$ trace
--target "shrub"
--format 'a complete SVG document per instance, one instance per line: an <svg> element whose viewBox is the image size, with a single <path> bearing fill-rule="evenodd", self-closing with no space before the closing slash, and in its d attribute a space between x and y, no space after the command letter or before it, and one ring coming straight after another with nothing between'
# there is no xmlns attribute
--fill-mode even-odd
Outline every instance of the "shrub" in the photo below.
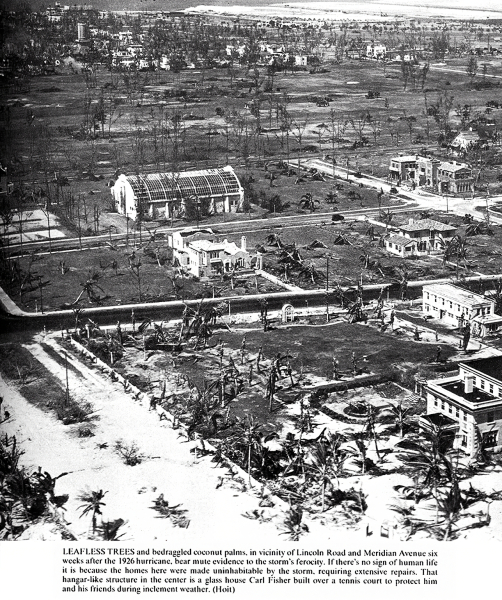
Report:
<svg viewBox="0 0 502 600"><path fill-rule="evenodd" d="M115 444L115 450L122 459L124 463L129 466L134 466L142 463L145 457L140 451L138 446L136 442L127 443L122 440L117 440Z"/></svg>
<svg viewBox="0 0 502 600"><path fill-rule="evenodd" d="M93 406L88 402L81 405L70 399L70 401L66 404L62 402L58 403L56 409L56 413L59 420L61 420L64 425L69 425L88 421L90 416L94 411Z"/></svg>
<svg viewBox="0 0 502 600"><path fill-rule="evenodd" d="M190 521L186 515L188 511L185 509L181 509L182 504L174 505L169 505L169 502L164 499L164 495L160 494L154 501L154 504L151 508L159 513L158 517L165 518L169 518L174 526L182 528L188 528Z"/></svg>

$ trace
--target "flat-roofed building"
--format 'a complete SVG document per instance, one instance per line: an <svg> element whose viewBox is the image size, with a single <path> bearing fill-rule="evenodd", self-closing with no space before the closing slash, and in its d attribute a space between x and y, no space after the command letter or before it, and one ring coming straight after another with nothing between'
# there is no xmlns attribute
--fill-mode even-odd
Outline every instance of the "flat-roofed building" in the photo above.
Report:
<svg viewBox="0 0 502 600"><path fill-rule="evenodd" d="M469 291L451 284L431 284L423 287L423 311L424 313L453 326L461 326L467 322L477 322L478 319L494 314L495 302L483 296Z"/></svg>
<svg viewBox="0 0 502 600"><path fill-rule="evenodd" d="M494 452L502 450L502 355L459 363L459 374L451 377L428 381L424 388L427 401L427 417L432 420L449 424L455 431L454 447L458 448L471 457L475 456L481 449Z"/></svg>
<svg viewBox="0 0 502 600"><path fill-rule="evenodd" d="M408 180L414 180L417 167L417 155L405 155L405 156L392 157L390 164L389 171L389 179L394 182L399 183Z"/></svg>
<svg viewBox="0 0 502 600"><path fill-rule="evenodd" d="M466 164L453 161L454 162L441 162L438 168L438 191L441 193L465 193L474 191L474 179L471 168Z"/></svg>
<svg viewBox="0 0 502 600"><path fill-rule="evenodd" d="M432 157L415 155L392 157L389 168L389 181L399 184L406 183L414 188L418 186L427 186L445 194L450 193L454 194L474 191L474 180L470 166L465 163L453 161L442 161Z"/></svg>

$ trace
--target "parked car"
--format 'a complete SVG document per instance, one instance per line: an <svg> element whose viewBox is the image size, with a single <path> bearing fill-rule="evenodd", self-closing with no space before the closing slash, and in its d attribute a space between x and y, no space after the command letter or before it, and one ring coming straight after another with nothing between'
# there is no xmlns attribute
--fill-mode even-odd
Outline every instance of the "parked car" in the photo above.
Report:
<svg viewBox="0 0 502 600"><path fill-rule="evenodd" d="M338 213L336 213L332 215L331 220L333 222L340 222L345 220L344 216Z"/></svg>

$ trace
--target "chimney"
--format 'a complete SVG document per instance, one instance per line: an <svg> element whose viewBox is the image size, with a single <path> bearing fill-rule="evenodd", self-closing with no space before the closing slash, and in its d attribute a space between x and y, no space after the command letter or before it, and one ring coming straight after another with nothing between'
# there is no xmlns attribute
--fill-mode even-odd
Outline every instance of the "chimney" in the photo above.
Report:
<svg viewBox="0 0 502 600"><path fill-rule="evenodd" d="M243 251L247 251L247 240L246 236L241 236L241 250Z"/></svg>
<svg viewBox="0 0 502 600"><path fill-rule="evenodd" d="M464 393L469 394L473 392L473 389L474 377L470 375L466 375L464 381Z"/></svg>
<svg viewBox="0 0 502 600"><path fill-rule="evenodd" d="M410 218L409 219L409 225L412 225L414 222L414 218L412 217Z"/></svg>

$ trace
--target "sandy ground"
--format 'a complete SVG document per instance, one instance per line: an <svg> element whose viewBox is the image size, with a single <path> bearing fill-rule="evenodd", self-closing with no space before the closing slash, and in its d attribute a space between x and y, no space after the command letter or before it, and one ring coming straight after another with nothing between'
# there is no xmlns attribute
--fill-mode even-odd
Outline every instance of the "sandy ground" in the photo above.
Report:
<svg viewBox="0 0 502 600"><path fill-rule="evenodd" d="M266 19L271 17L286 19L317 19L325 21L388 21L400 17L412 18L417 17L424 17L424 5L426 5L426 15L431 18L472 19L500 18L501 9L494 0L485 0L475 6L464 1L456 1L453 6L437 5L435 1L421 2L414 0L407 0L396 5L384 0L370 2L317 2L271 3L266 6L222 6L200 5L184 10L188 13L213 13L231 15L244 15Z"/></svg>
<svg viewBox="0 0 502 600"><path fill-rule="evenodd" d="M16 436L24 449L23 464L34 469L40 466L54 477L64 472L69 473L57 481L56 494L70 494L64 515L70 529L79 539L85 539L90 532L90 517L80 518L82 510L77 497L83 490L106 490L103 517L108 520L122 518L128 523L121 529L122 541L133 540L137 543L185 542L193 537L208 544L228 542L271 545L287 538L281 532L286 506L278 501L273 507L262 509L259 505L262 490L258 484L250 488L245 478L231 477L228 468L217 467L208 457L198 459L189 451L199 442L187 442L186 438L142 404L99 373L72 359L80 373L69 372L69 385L73 398L92 402L96 412L93 437L78 438L77 426L64 426L53 416L28 403L17 391L0 379L0 392L12 417L2 425L3 431ZM379 537L383 528L389 526L392 538L403 539L406 533L397 526L396 515L389 508L389 504L398 503L392 486L411 483L404 475L395 473L377 477L358 475L355 468L352 476L341 479L342 490L353 486L367 494L368 508L366 515L354 528L336 527L330 512L307 519L310 533L304 537L305 543L326 544L331 539L364 538L367 533ZM188 529L175 528L169 520L158 518L151 506L161 492L170 504L182 504L191 523ZM502 541L502 502L495 502L490 506L491 526L462 532L460 538ZM137 443L145 458L141 464L131 467L124 464L113 448L118 439ZM497 468L472 479L474 485L488 492L502 488L501 468ZM37 343L26 347L55 375L64 382L65 370ZM469 510L463 522L470 523L487 510L486 503L479 503ZM257 509L263 512L266 522L245 518L243 514ZM422 503L416 514L431 519L432 507ZM330 422L324 414L314 423L317 432ZM393 467L392 454L383 468ZM390 438L386 445L391 448L398 438ZM374 450L369 450L368 457L375 459Z"/></svg>

